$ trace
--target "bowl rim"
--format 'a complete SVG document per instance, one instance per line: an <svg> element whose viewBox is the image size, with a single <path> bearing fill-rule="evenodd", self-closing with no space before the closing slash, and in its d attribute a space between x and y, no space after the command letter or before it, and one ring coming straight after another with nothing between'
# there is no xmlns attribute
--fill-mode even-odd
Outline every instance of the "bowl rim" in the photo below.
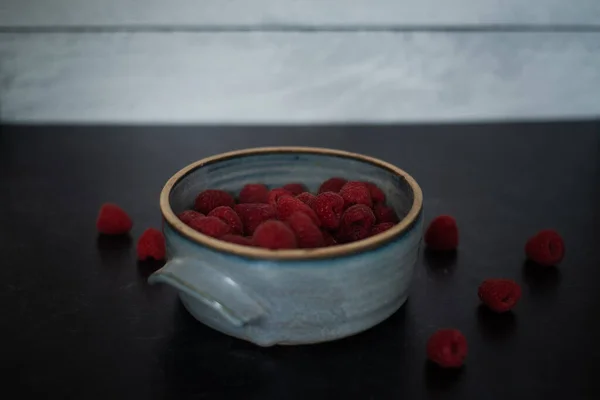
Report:
<svg viewBox="0 0 600 400"><path fill-rule="evenodd" d="M201 159L186 166L173 175L165 184L160 195L160 208L165 220L177 233L197 243L216 251L247 258L270 260L305 260L331 258L347 256L380 247L401 236L413 227L422 210L423 197L421 189L413 177L401 169L390 163L370 156L334 149L314 147L280 146L278 147L264 147L250 148L222 153ZM407 215L397 224L393 228L369 238L355 242L329 247L313 249L296 249L274 250L245 246L223 241L201 233L184 224L176 215L172 209L169 200L171 192L177 183L189 174L203 166L230 159L253 155L270 154L272 153L297 153L325 155L352 159L369 163L389 171L405 180L413 192L413 203Z"/></svg>

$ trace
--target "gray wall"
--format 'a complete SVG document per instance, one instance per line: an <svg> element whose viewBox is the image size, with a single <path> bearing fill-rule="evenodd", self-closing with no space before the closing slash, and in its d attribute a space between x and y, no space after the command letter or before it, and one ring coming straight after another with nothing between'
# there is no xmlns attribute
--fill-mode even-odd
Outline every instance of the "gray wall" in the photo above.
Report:
<svg viewBox="0 0 600 400"><path fill-rule="evenodd" d="M304 0L1 0L0 5L0 120L18 122L218 123L405 122L591 117L600 115L600 1L594 0Z"/></svg>

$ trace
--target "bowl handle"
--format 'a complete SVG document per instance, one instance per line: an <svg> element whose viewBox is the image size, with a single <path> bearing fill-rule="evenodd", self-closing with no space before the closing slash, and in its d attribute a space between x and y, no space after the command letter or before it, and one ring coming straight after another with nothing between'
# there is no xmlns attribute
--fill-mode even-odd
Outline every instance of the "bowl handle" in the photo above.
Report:
<svg viewBox="0 0 600 400"><path fill-rule="evenodd" d="M200 260L189 258L176 258L171 260L164 266L152 274L148 279L149 284L164 283L172 286L196 299L217 312L235 326L240 327L255 321L266 314L264 309L250 296L230 277Z"/></svg>

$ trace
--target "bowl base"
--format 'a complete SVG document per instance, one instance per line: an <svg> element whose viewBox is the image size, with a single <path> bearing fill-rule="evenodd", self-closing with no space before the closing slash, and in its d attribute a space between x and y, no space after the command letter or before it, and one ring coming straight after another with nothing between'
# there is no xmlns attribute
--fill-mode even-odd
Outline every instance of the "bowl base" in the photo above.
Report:
<svg viewBox="0 0 600 400"><path fill-rule="evenodd" d="M199 310L193 305L194 300L183 294L180 294L180 298L187 311L197 320L210 328L232 337L242 340L250 342L262 347L271 347L276 345L289 346L308 345L329 342L342 339L359 334L368 330L383 322L390 317L404 305L408 297L406 294L382 307L376 311L376 316L371 317L368 324L363 321L353 323L349 323L337 329L324 331L315 328L315 335L302 335L296 339L293 332L278 332L278 339L269 334L250 327L235 327L229 326ZM287 339L280 339L285 336Z"/></svg>

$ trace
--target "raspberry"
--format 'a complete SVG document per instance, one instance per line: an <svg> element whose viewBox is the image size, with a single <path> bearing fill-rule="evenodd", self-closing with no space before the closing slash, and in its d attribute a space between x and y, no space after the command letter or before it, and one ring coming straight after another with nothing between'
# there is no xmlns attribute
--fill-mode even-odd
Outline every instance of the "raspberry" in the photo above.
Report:
<svg viewBox="0 0 600 400"><path fill-rule="evenodd" d="M306 191L306 189L304 185L300 183L291 183L283 186L283 189L288 191L289 192L294 196L296 196Z"/></svg>
<svg viewBox="0 0 600 400"><path fill-rule="evenodd" d="M308 215L313 221L315 225L320 226L321 222L313 210L307 205L301 201L294 197L288 195L280 197L277 203L277 213L279 220L283 221L287 220L289 216L295 212L302 212Z"/></svg>
<svg viewBox="0 0 600 400"><path fill-rule="evenodd" d="M197 231L209 236L216 238L219 238L227 234L231 233L231 227L220 219L216 217L210 216L209 217L199 218L195 219L190 222L189 226Z"/></svg>
<svg viewBox="0 0 600 400"><path fill-rule="evenodd" d="M363 204L369 207L372 207L372 201L370 193L368 187L362 182L350 181L345 184L341 189L339 193L344 200L346 208L356 204Z"/></svg>
<svg viewBox="0 0 600 400"><path fill-rule="evenodd" d="M396 213L393 208L387 206L383 203L376 203L373 208L373 211L375 215L376 219L378 223L398 223L399 219Z"/></svg>
<svg viewBox="0 0 600 400"><path fill-rule="evenodd" d="M343 178L337 177L333 177L323 182L319 188L318 193L320 194L326 192L333 192L338 193L341 189L347 182L347 180Z"/></svg>
<svg viewBox="0 0 600 400"><path fill-rule="evenodd" d="M271 220L262 223L257 227L252 240L253 245L260 247L271 249L290 249L297 248L297 241L293 231L281 221Z"/></svg>
<svg viewBox="0 0 600 400"><path fill-rule="evenodd" d="M368 182L363 182L367 187L369 190L371 198L374 203L385 203L386 199L386 197L382 190L376 185L374 183Z"/></svg>
<svg viewBox="0 0 600 400"><path fill-rule="evenodd" d="M454 217L443 215L435 218L430 224L426 232L424 239L428 247L433 250L444 251L457 249L459 236L458 235L458 229Z"/></svg>
<svg viewBox="0 0 600 400"><path fill-rule="evenodd" d="M125 211L115 204L109 203L104 203L100 209L96 223L97 229L101 234L114 235L119 235L128 233L131 229L133 224L131 219Z"/></svg>
<svg viewBox="0 0 600 400"><path fill-rule="evenodd" d="M369 236L371 229L375 222L375 216L370 208L362 204L358 204L348 208L342 216L336 239L340 242L351 242L363 239Z"/></svg>
<svg viewBox="0 0 600 400"><path fill-rule="evenodd" d="M235 205L235 201L233 197L228 193L222 190L205 190L198 195L195 200L195 209L203 214L207 214L215 208L221 206L228 206L233 208Z"/></svg>
<svg viewBox="0 0 600 400"><path fill-rule="evenodd" d="M380 233L390 229L391 228L396 225L393 223L388 222L384 223L381 223L376 225L372 227L370 234L370 236L373 236Z"/></svg>
<svg viewBox="0 0 600 400"><path fill-rule="evenodd" d="M322 233L324 241L324 247L327 247L337 245L337 243L333 236L327 231L325 230L321 230Z"/></svg>
<svg viewBox="0 0 600 400"><path fill-rule="evenodd" d="M166 252L165 239L163 235L159 230L152 228L147 228L140 237L137 244L137 255L139 260L145 260L149 258L152 258L156 260L163 260L166 256Z"/></svg>
<svg viewBox="0 0 600 400"><path fill-rule="evenodd" d="M313 202L311 206L319 219L323 227L330 230L336 230L339 226L341 217L344 211L344 199L339 194L331 192L325 192L318 195Z"/></svg>
<svg viewBox="0 0 600 400"><path fill-rule="evenodd" d="M493 311L500 313L508 311L514 307L521 297L521 288L515 281L507 279L487 279L479 286L478 295L482 302Z"/></svg>
<svg viewBox="0 0 600 400"><path fill-rule="evenodd" d="M268 220L277 218L277 212L275 208L268 204L240 204L235 206L235 210L243 223L245 236L252 236L256 228L263 222Z"/></svg>
<svg viewBox="0 0 600 400"><path fill-rule="evenodd" d="M275 188L277 189L273 189L269 192L268 199L268 204L269 204L275 207L277 206L277 203L280 197L285 196L289 196L292 194L286 190L282 188Z"/></svg>
<svg viewBox="0 0 600 400"><path fill-rule="evenodd" d="M433 362L444 368L456 368L462 366L467 355L468 350L467 341L463 334L459 330L453 329L444 329L436 331L428 340L427 345L427 357Z"/></svg>
<svg viewBox="0 0 600 400"><path fill-rule="evenodd" d="M325 243L320 229L316 226L308 215L302 212L296 212L291 214L286 221L296 236L298 247L303 248L312 248L323 247Z"/></svg>
<svg viewBox="0 0 600 400"><path fill-rule="evenodd" d="M226 241L232 243L247 246L252 246L252 240L248 238L239 235L227 234L221 237L220 236L220 240Z"/></svg>
<svg viewBox="0 0 600 400"><path fill-rule="evenodd" d="M296 198L306 204L310 207L312 207L312 204L316 198L316 196L309 192L304 192L296 196Z"/></svg>
<svg viewBox="0 0 600 400"><path fill-rule="evenodd" d="M243 225L241 220L237 213L230 207L225 206L221 206L212 210L208 215L208 217L217 217L230 226L232 234L236 234L241 235L243 232Z"/></svg>
<svg viewBox="0 0 600 400"><path fill-rule="evenodd" d="M269 189L265 185L261 184L246 184L242 189L239 194L239 203L267 203L268 201Z"/></svg>
<svg viewBox="0 0 600 400"><path fill-rule="evenodd" d="M563 259L565 252L565 247L563 239L556 231L550 230L542 230L528 240L525 247L525 251L528 258L538 264L544 266L552 266L558 264Z"/></svg>
<svg viewBox="0 0 600 400"><path fill-rule="evenodd" d="M205 215L193 210L185 210L177 215L179 219L183 222L188 225L191 220L198 218L205 217Z"/></svg>

